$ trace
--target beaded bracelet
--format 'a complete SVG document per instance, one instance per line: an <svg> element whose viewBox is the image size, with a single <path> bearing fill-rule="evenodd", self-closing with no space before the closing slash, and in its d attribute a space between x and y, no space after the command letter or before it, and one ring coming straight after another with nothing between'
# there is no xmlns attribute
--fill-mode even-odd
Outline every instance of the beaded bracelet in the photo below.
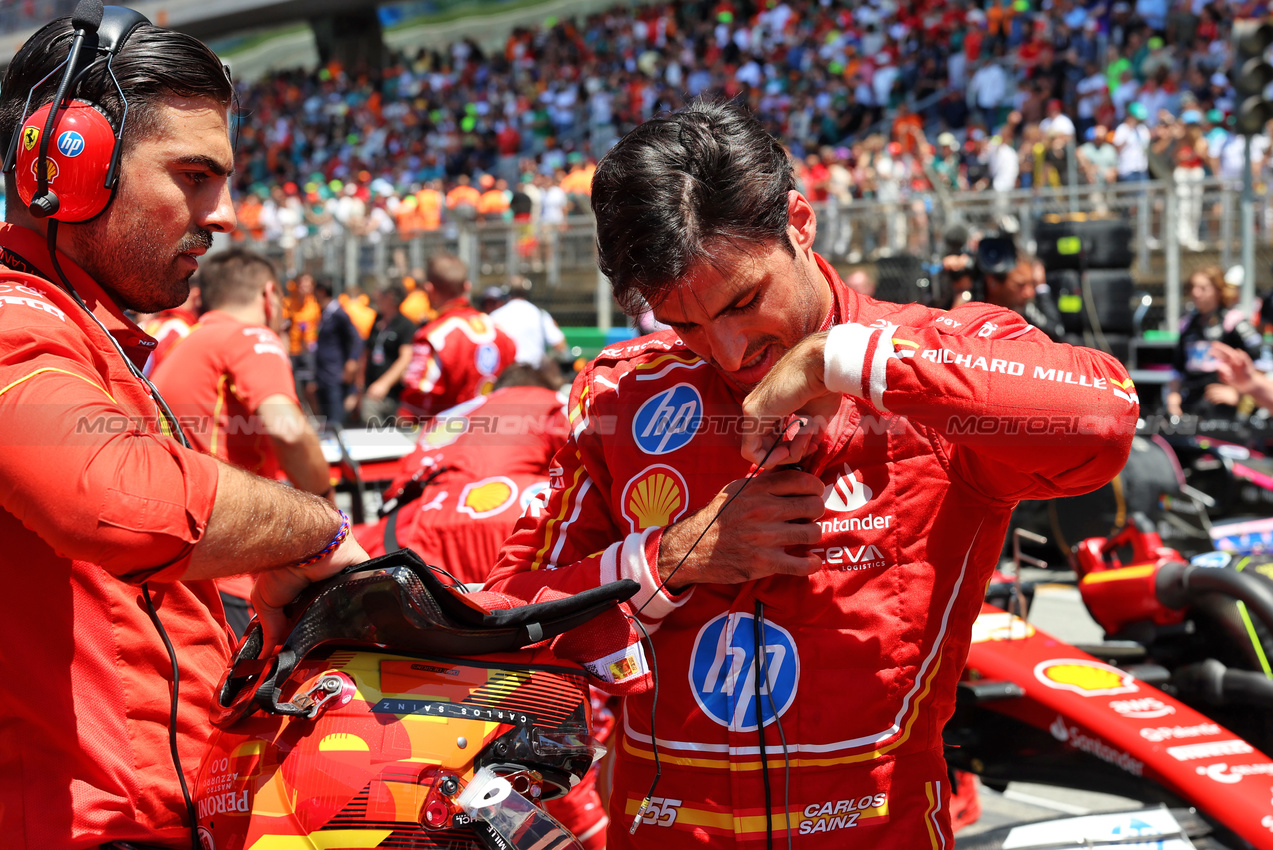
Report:
<svg viewBox="0 0 1273 850"><path fill-rule="evenodd" d="M348 517L341 510L342 525L333 540L324 548L312 556L299 562L294 566L301 568L314 564L323 559L337 548L346 538L350 531L350 522Z"/></svg>

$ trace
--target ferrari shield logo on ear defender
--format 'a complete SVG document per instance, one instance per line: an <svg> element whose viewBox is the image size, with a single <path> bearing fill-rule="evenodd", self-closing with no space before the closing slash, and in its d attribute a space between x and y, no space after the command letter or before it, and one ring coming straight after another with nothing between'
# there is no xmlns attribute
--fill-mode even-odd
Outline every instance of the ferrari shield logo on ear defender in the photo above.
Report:
<svg viewBox="0 0 1273 850"><path fill-rule="evenodd" d="M32 126L27 126L23 132L23 139L24 149L28 151L32 150L38 142L40 136L40 132L39 128Z"/></svg>

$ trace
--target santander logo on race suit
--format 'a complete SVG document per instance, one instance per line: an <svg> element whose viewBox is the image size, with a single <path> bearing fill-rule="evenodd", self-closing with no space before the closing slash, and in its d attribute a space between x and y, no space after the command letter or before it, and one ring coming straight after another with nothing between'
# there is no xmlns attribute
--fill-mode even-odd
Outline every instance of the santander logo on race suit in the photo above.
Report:
<svg viewBox="0 0 1273 850"><path fill-rule="evenodd" d="M863 532L881 532L892 528L894 517L890 515L880 515L873 512L861 513L878 496L869 485L859 479L856 471L845 465L832 483L826 486L823 499L828 514L818 522L823 535ZM854 533L848 538L825 540L823 546L810 550L811 554L817 555L828 568L847 571L857 571L886 567L888 562L877 543L884 538L882 534L863 535Z"/></svg>
<svg viewBox="0 0 1273 850"><path fill-rule="evenodd" d="M844 473L824 490L824 503L828 510L843 512L855 511L865 506L873 497L873 491L866 485L858 481L856 473L846 466Z"/></svg>

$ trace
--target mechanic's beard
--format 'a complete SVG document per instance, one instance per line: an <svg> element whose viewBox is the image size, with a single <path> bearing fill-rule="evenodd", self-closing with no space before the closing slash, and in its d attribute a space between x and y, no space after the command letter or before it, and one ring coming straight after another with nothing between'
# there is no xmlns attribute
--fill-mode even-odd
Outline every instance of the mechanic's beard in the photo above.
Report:
<svg viewBox="0 0 1273 850"><path fill-rule="evenodd" d="M107 292L119 307L141 313L153 313L181 305L189 295L189 281L195 270L179 273L175 267L179 256L193 250L210 248L213 240L212 232L198 228L183 237L172 253L162 252L143 229L134 229L128 238L112 240L99 238L99 234L89 230L74 233L84 269Z"/></svg>

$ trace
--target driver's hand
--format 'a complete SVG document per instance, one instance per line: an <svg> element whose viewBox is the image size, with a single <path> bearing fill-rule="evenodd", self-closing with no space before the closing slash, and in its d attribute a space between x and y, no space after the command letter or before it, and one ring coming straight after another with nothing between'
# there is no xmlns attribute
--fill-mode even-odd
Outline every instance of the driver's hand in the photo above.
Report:
<svg viewBox="0 0 1273 850"><path fill-rule="evenodd" d="M838 412L843 396L827 389L824 379L826 369L824 355L827 332L820 332L807 337L786 353L745 399L742 406L744 418L742 454L747 460L770 468L796 463L807 454L814 438ZM799 413L803 418L797 428L788 418Z"/></svg>

